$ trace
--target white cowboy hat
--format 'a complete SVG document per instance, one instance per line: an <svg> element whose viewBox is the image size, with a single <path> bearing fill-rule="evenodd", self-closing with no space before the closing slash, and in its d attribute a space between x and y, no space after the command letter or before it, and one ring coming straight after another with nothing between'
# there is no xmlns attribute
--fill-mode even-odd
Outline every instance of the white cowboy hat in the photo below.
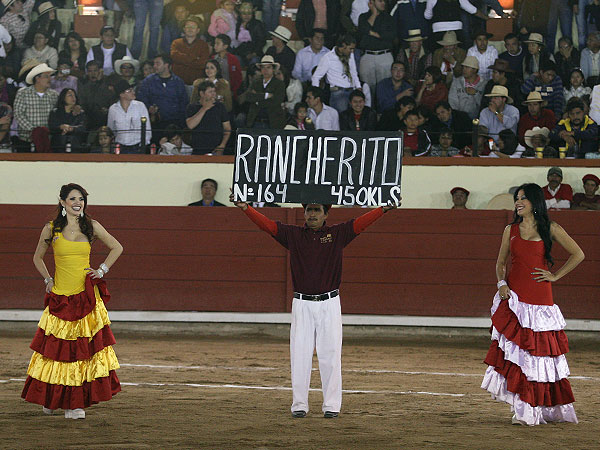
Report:
<svg viewBox="0 0 600 450"><path fill-rule="evenodd" d="M533 137L539 135L544 136L545 140L548 141L548 137L550 132L548 128L544 127L541 128L537 126L533 128L528 130L527 129L524 135L524 139L526 146L530 148L534 148L534 144L532 142Z"/></svg>
<svg viewBox="0 0 600 450"><path fill-rule="evenodd" d="M440 41L436 42L442 46L445 46L456 45L460 43L457 39L456 33L453 31L448 31L443 35L443 39Z"/></svg>
<svg viewBox="0 0 600 450"><path fill-rule="evenodd" d="M52 10L56 10L58 8L50 2L42 2L38 7L38 15L40 16Z"/></svg>
<svg viewBox="0 0 600 450"><path fill-rule="evenodd" d="M33 84L34 82L33 80L35 76L36 76L43 73L55 73L56 71L48 66L45 62L36 66L30 71L25 80L27 84Z"/></svg>
<svg viewBox="0 0 600 450"><path fill-rule="evenodd" d="M120 59L116 61L115 62L115 72L121 75L121 66L124 64L131 64L134 68L134 73L137 73L140 65L139 61L127 55Z"/></svg>
<svg viewBox="0 0 600 450"><path fill-rule="evenodd" d="M261 63L256 63L257 68L260 69L262 65L272 65L274 66L274 70L278 70L280 66L280 64L275 62L273 56L269 55L264 55L266 56L263 56L260 62Z"/></svg>
<svg viewBox="0 0 600 450"><path fill-rule="evenodd" d="M485 94L486 97L506 97L507 99L506 103L511 104L513 103L513 99L508 95L508 90L505 86L499 85L495 85L489 94Z"/></svg>
<svg viewBox="0 0 600 450"><path fill-rule="evenodd" d="M286 28L286 27L280 25L278 26L277 26L275 30L269 32L271 35L276 37L280 39L286 43L290 40L292 35L291 31Z"/></svg>
<svg viewBox="0 0 600 450"><path fill-rule="evenodd" d="M408 42L417 41L421 41L425 39L421 34L421 30L419 29L412 29L408 31L408 38L403 39Z"/></svg>

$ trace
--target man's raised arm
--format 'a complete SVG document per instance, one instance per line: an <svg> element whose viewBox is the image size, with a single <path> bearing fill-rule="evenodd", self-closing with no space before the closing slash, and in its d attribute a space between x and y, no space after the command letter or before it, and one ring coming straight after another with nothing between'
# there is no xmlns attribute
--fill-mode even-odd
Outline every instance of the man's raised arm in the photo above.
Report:
<svg viewBox="0 0 600 450"><path fill-rule="evenodd" d="M276 223L262 214L252 207L245 202L238 202L234 201L233 192L230 195L230 201L237 207L243 210L246 215L262 230L274 236L277 234L278 228Z"/></svg>
<svg viewBox="0 0 600 450"><path fill-rule="evenodd" d="M383 207L374 209L360 216L354 220L353 227L354 232L358 235L364 231L372 224L381 217L383 216L383 214L391 209L394 209L401 205L400 203L396 204L391 203Z"/></svg>

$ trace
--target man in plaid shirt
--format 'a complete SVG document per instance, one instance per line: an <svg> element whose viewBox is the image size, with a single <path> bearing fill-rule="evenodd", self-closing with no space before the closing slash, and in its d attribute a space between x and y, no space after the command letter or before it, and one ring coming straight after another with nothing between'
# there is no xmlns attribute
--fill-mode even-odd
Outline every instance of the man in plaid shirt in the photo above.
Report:
<svg viewBox="0 0 600 450"><path fill-rule="evenodd" d="M5 13L0 19L0 23L6 28L13 37L17 48L22 49L28 47L24 42L24 38L30 26L30 19L35 0L26 0L23 4L23 0L2 0Z"/></svg>
<svg viewBox="0 0 600 450"><path fill-rule="evenodd" d="M20 142L14 144L18 152L26 152L30 150L32 138L31 134L34 129L40 127L48 127L48 120L50 112L55 108L58 98L58 93L50 88L51 74L56 72L45 64L40 64L32 69L26 78L26 82L31 85L18 91L14 103L14 114L18 124L18 135Z"/></svg>

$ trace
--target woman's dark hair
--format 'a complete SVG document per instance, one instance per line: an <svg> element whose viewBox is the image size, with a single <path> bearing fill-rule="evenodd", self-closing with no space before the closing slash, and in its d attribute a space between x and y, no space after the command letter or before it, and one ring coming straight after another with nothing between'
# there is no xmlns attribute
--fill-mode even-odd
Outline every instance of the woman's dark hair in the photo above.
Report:
<svg viewBox="0 0 600 450"><path fill-rule="evenodd" d="M223 77L221 65L219 63L216 59L209 59L206 63L206 64L210 63L214 65L215 66L217 71L216 75L216 79L222 79ZM207 77L206 72L206 66L205 64L204 75L206 77Z"/></svg>
<svg viewBox="0 0 600 450"><path fill-rule="evenodd" d="M294 106L294 116L297 116L298 112L300 108L306 108L304 109L308 110L308 105L306 102L302 101L301 102L297 102Z"/></svg>
<svg viewBox="0 0 600 450"><path fill-rule="evenodd" d="M104 133L112 139L110 140L114 140L114 133L110 127L106 126L103 126L97 129L95 140L95 144L98 146L100 145L99 140L100 133Z"/></svg>
<svg viewBox="0 0 600 450"><path fill-rule="evenodd" d="M573 68L569 73L568 79L563 81L566 88L569 89L572 87L571 82L571 78L572 74L576 72L580 74L582 78L582 82L581 86L586 86L586 80L584 75L581 69L579 68Z"/></svg>
<svg viewBox="0 0 600 450"><path fill-rule="evenodd" d="M518 145L518 139L512 130L508 129L500 131L498 135L499 139L503 140L504 146L502 153L508 155L513 155Z"/></svg>
<svg viewBox="0 0 600 450"><path fill-rule="evenodd" d="M434 84L437 84L442 81L443 76L439 67L435 66L430 66L425 69L425 72L430 74L432 76Z"/></svg>
<svg viewBox="0 0 600 450"><path fill-rule="evenodd" d="M283 80L284 83L286 88L288 87L292 77L291 76L290 70L286 67L282 65L281 65L278 70L282 73L284 79Z"/></svg>
<svg viewBox="0 0 600 450"><path fill-rule="evenodd" d="M71 53L70 47L69 45L69 41L71 38L76 40L79 42L80 46L80 54L86 54L87 52L85 42L81 36L76 32L72 31L66 35L64 40L63 49L66 53L70 55Z"/></svg>
<svg viewBox="0 0 600 450"><path fill-rule="evenodd" d="M86 211L88 204L87 200L88 194L86 190L80 185L72 183L61 186L59 197L61 200L66 201L70 192L76 190L80 192L84 199L83 215L79 217L78 223L81 231L87 238L90 243L93 241L94 237L92 220ZM45 239L46 243L51 244L52 240L56 234L61 232L67 224L67 217L62 215L63 207L59 201L57 210L57 214L52 223L52 230L50 239Z"/></svg>
<svg viewBox="0 0 600 450"><path fill-rule="evenodd" d="M72 91L74 95L76 100L75 104L79 104L79 99L77 93L74 89L70 88L64 88L60 93L57 102L57 109L63 109L66 105L65 98L69 91Z"/></svg>
<svg viewBox="0 0 600 450"><path fill-rule="evenodd" d="M544 244L545 250L545 258L549 266L553 266L554 262L551 253L553 243L550 233L551 222L548 215L543 191L540 186L534 183L525 183L518 187L514 194L514 201L516 202L519 192L523 189L525 196L532 204L533 212L538 232ZM512 224L517 224L522 222L523 218L517 214L515 207Z"/></svg>

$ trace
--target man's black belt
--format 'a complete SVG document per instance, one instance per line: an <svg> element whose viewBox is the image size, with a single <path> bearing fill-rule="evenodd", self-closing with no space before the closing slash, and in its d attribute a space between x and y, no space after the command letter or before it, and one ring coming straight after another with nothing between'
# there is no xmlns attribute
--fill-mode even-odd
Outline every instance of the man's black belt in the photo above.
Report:
<svg viewBox="0 0 600 450"><path fill-rule="evenodd" d="M302 294L294 291L294 298L310 301L324 301L335 297L339 295L339 290L337 289L326 293L313 295Z"/></svg>
<svg viewBox="0 0 600 450"><path fill-rule="evenodd" d="M389 49L386 49L382 50L365 50L365 53L371 55L380 55L389 53L392 51Z"/></svg>

